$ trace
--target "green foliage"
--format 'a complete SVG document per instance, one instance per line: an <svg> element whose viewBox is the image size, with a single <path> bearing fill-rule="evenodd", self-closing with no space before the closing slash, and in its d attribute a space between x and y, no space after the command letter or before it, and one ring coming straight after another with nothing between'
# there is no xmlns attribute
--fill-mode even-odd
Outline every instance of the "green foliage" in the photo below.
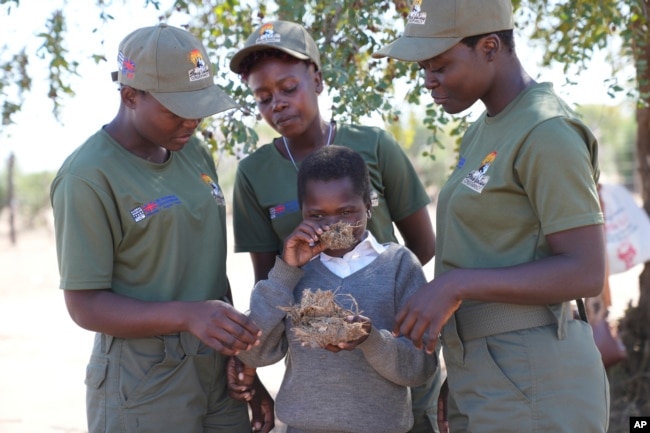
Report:
<svg viewBox="0 0 650 433"><path fill-rule="evenodd" d="M599 144L599 157L601 173L601 178L606 181L620 183L632 188L634 184L635 168L635 145L636 125L634 116L633 107L626 106L584 105L577 108L577 112L598 138Z"/></svg>
<svg viewBox="0 0 650 433"><path fill-rule="evenodd" d="M48 77L49 87L48 96L54 103L53 113L58 119L61 107L60 100L61 93L69 96L75 96L71 86L66 80L70 74L77 75L76 70L78 65L77 61L68 62L68 51L65 47L64 40L64 36L66 29L66 24L65 17L62 10L55 10L48 20L46 26L46 32L41 33L37 36L42 39L43 43L37 53L41 58L49 57L49 63L48 67L49 71Z"/></svg>
<svg viewBox="0 0 650 433"><path fill-rule="evenodd" d="M396 139L400 146L404 148L417 171L419 177L427 188L435 188L441 186L450 174L457 161L459 138L460 130L452 135L453 129L458 128L463 124L463 120L454 120L443 126L439 126L435 136L435 159L431 151L432 147L431 140L432 131L423 125L421 115L413 111L402 114L402 122L390 122L386 128Z"/></svg>
<svg viewBox="0 0 650 433"><path fill-rule="evenodd" d="M222 146L231 154L240 146L245 153L254 150L258 137L253 128L257 119L255 102L246 85L230 72L228 65L230 59L256 27L267 20L280 19L303 23L315 40L321 52L323 77L327 94L332 102L331 115L339 121L359 122L372 116L378 116L388 122L398 122L401 114L400 106L419 104L423 88L417 66L410 63L372 59L370 55L382 46L398 37L399 33L392 23L403 22L408 10L407 2L383 0L374 2L362 2L358 0L347 0L332 2L281 0L273 4L229 0L220 2L175 1L173 11L185 13L193 18L188 28L204 41L213 59L218 59L217 69L218 81L240 104L243 109L215 117L203 126L218 133L218 140L211 141L212 146ZM431 130L429 144L435 144L439 120L446 118L442 111L433 106L428 112L425 123ZM394 94L394 84L397 78L407 76L415 83L403 101L396 101ZM215 133L207 133L213 138Z"/></svg>
<svg viewBox="0 0 650 433"><path fill-rule="evenodd" d="M37 225L43 223L44 214L50 210L50 206L49 193L50 185L54 177L54 173L47 172L24 174L17 176L15 183L15 193L17 209L18 214L22 223L25 228L33 228Z"/></svg>
<svg viewBox="0 0 650 433"><path fill-rule="evenodd" d="M531 29L530 38L543 44L545 51L540 63L545 66L556 64L563 65L564 72L576 72L575 77L589 68L589 61L597 50L609 50L608 59L612 69L612 78L632 60L636 71L636 79L626 83L619 83L613 78L609 83L609 92L612 96L622 91L627 91L629 96L637 98L644 104L650 103L650 93L641 90L648 85L645 79L648 59L644 50L650 42L650 33L648 29L647 15L643 9L648 7L646 0L607 0L596 2L589 0L569 0L561 1L521 0L519 10L521 19L519 24ZM566 81L572 83L571 74L567 74Z"/></svg>
<svg viewBox="0 0 650 433"><path fill-rule="evenodd" d="M2 214L2 210L6 208L9 204L8 189L8 183L7 174L4 170L0 170L0 214Z"/></svg>
<svg viewBox="0 0 650 433"><path fill-rule="evenodd" d="M24 101L25 93L31 89L31 79L27 71L28 57L24 49L13 55L10 60L0 65L0 93L2 123L3 126L13 123L12 116L20 110L21 106Z"/></svg>
<svg viewBox="0 0 650 433"><path fill-rule="evenodd" d="M49 194L49 189L55 173L47 172L24 174L17 171L14 176L14 204L17 219L23 228L30 229L45 223L45 216L51 212ZM8 176L6 167L0 167L0 214L9 207L8 186Z"/></svg>
<svg viewBox="0 0 650 433"><path fill-rule="evenodd" d="M30 57L34 56L48 60L48 79L49 87L47 96L53 101L53 113L57 120L60 113L62 95L75 96L69 81L71 75L76 75L77 61L68 61L69 54L65 47L65 35L66 27L65 16L62 10L55 10L45 23L45 30L36 36L42 40L42 44L36 53L29 53L24 45L22 48L15 48L18 41L12 41L11 49L15 53L9 52L9 46L5 45L0 48L0 59L9 58L0 65L0 104L2 112L2 125L6 126L13 123L13 115L21 109L26 94L31 90L32 80L28 70ZM19 7L19 0L1 0L2 12L10 16L12 9L12 3Z"/></svg>
<svg viewBox="0 0 650 433"><path fill-rule="evenodd" d="M260 140L256 130L259 119L253 98L245 84L228 69L229 60L255 28L267 19L284 19L303 23L313 36L321 50L324 82L332 114L339 121L362 122L369 118L382 118L386 124L403 123L402 114L424 103L424 116L420 121L427 129L425 156L430 157L441 150L441 137L451 133L458 140L467 125L464 119L450 127L450 117L427 97L417 65L388 59L372 59L370 54L400 35L411 3L405 0L381 0L370 2L351 0L328 2L281 0L262 2L243 0L146 0L140 5L160 10L161 22L178 16L189 17L186 27L204 41L217 70L217 82L240 103L241 108L206 120L202 125L206 139L215 151L229 154L252 151ZM623 90L633 92L642 99L650 97L650 86L644 80L647 60L641 53L648 43L649 33L643 12L644 0L593 2L589 0L514 0L518 26L530 30L531 40L543 42L545 48L541 65L562 64L566 72L584 70L596 50L610 49L612 76L626 64L628 59L634 59L638 74L632 82L620 83L613 79L609 84L612 95ZM66 10L56 10L51 14L39 36L43 43L36 54L48 62L48 96L52 99L54 116L58 115L64 97L74 95L72 79L77 73L78 61L66 49ZM12 115L21 109L23 92L29 92L31 83L27 67L33 53L17 50L17 54L4 64L0 83L3 124L11 123ZM96 0L99 25L114 18L107 12L110 1ZM8 16L12 8L20 5L17 0L0 0ZM407 83L408 90L396 92L396 83ZM102 54L91 55L95 62L106 61Z"/></svg>

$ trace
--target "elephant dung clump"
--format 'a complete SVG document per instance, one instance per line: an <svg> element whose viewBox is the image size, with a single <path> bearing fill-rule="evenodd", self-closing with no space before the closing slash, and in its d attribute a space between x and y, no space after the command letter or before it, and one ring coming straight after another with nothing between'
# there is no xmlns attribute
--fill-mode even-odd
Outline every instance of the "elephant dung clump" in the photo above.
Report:
<svg viewBox="0 0 650 433"><path fill-rule="evenodd" d="M357 315L359 313L341 307L335 300L336 295L333 291L317 289L315 292L305 288L300 303L289 307L278 307L289 314L293 325L293 333L296 339L304 345L311 347L323 347L329 344L333 345L358 339L367 334L363 327L362 323L351 323L346 320L347 317ZM357 306L356 301L351 296L354 306Z"/></svg>
<svg viewBox="0 0 650 433"><path fill-rule="evenodd" d="M355 245L357 241L353 232L357 226L341 221L331 225L329 229L320 236L320 242L327 247L326 249L336 250L349 248Z"/></svg>

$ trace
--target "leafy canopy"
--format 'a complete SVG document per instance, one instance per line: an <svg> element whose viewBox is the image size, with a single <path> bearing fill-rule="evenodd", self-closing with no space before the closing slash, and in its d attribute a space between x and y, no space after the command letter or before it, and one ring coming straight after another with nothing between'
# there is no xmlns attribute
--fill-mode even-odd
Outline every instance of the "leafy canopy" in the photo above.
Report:
<svg viewBox="0 0 650 433"><path fill-rule="evenodd" d="M324 79L332 114L337 120L358 122L373 116L388 122L398 122L407 108L424 104L423 124L430 130L428 145L439 145L442 131L460 136L465 127L464 121L445 128L451 120L427 95L417 65L388 59L374 60L370 54L400 35L411 4L404 0L381 0L370 2L358 0L342 0L334 2L283 0L272 2L233 0L145 0L143 7L159 9L161 22L178 15L186 17L187 29L203 40L211 56L217 63L217 82L239 101L244 109L211 118L203 123L205 137L212 146L232 153L234 146L241 145L246 153L259 141L254 126L256 107L247 86L228 70L229 59L254 29L266 19L280 19L302 22L315 39L321 50ZM528 30L531 40L543 43L546 48L540 61L541 65L562 64L569 83L573 82L570 72L580 73L589 67L589 61L596 50L609 49L613 76L632 60L637 71L647 70L647 60L637 54L648 45L649 34L643 12L644 0L606 0L599 2L584 0L514 0L519 28ZM36 54L6 44L0 48L0 97L3 125L9 125L31 88L30 61L33 55L47 61L49 86L48 97L52 100L54 117L59 115L63 98L74 96L73 86L79 61L66 50L67 20L64 9L53 10L38 37L42 42ZM609 84L611 95L625 90L646 104L650 97L648 83L638 79L642 73L621 84L614 77ZM108 13L110 1L96 0L98 26L114 18ZM0 0L3 12L9 17L13 8L26 7L17 0ZM91 56L95 62L106 61L103 55L97 54ZM407 90L397 89L398 82L408 83Z"/></svg>

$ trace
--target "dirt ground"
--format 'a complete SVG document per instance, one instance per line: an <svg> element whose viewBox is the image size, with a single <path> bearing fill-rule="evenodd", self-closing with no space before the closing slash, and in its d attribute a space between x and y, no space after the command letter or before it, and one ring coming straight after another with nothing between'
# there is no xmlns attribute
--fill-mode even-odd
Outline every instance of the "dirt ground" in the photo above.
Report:
<svg viewBox="0 0 650 433"><path fill-rule="evenodd" d="M6 231L6 221L0 221L0 433L87 433L85 417L85 387L83 383L86 364L92 344L93 334L76 326L68 316L58 284L58 274L53 233L51 228L18 234L17 245L11 246ZM622 316L629 301L636 302L638 295L638 275L642 268L638 266L627 272L611 276L613 304L610 313L610 320L616 320ZM253 280L252 271L247 254L233 254L229 255L228 272L235 291L235 304L242 310L247 309L250 290ZM272 393L277 392L284 368L280 363L260 370L261 378ZM429 279L432 275L432 268L424 268ZM280 425L274 432L284 431Z"/></svg>

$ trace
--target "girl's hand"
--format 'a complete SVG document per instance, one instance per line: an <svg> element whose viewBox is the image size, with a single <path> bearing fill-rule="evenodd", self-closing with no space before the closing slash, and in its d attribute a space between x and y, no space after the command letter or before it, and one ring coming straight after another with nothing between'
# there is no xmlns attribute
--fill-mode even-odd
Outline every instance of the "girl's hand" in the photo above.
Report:
<svg viewBox="0 0 650 433"><path fill-rule="evenodd" d="M326 226L322 228L316 224L310 221L304 221L285 239L282 258L288 265L298 267L302 266L311 260L316 255L325 250L323 246L319 241L319 237L328 227Z"/></svg>
<svg viewBox="0 0 650 433"><path fill-rule="evenodd" d="M335 353L344 350L352 351L359 345L364 342L367 338L372 329L372 321L367 317L359 315L355 316L350 316L346 318L346 321L350 323L362 323L363 328L366 332L366 334L358 339L346 342L342 342L336 345L328 344L322 348Z"/></svg>

